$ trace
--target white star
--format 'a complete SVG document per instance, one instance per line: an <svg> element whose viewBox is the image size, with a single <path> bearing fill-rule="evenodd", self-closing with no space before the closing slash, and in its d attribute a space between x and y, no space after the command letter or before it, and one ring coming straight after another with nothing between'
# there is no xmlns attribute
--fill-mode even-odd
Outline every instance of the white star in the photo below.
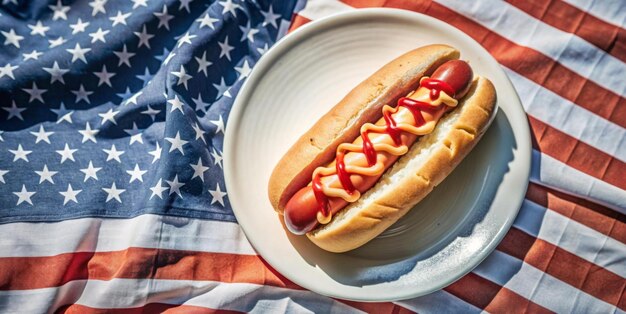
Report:
<svg viewBox="0 0 626 314"><path fill-rule="evenodd" d="M222 15L223 15L228 12L230 12L235 18L236 16L236 10L241 8L242 7L238 4L233 3L232 0L227 0L225 1L220 1L219 4L224 7L223 8Z"/></svg>
<svg viewBox="0 0 626 314"><path fill-rule="evenodd" d="M203 183L204 181L204 172L205 172L210 168L203 165L201 158L199 158L198 161L197 165L196 163L195 165L190 163L190 166L193 168L194 172L194 173L191 179L194 179L195 177L199 177Z"/></svg>
<svg viewBox="0 0 626 314"><path fill-rule="evenodd" d="M162 192L168 189L168 188L161 185L162 183L162 179L159 179L155 186L149 189L153 192L151 193L150 199L156 195L157 196L161 199L162 199Z"/></svg>
<svg viewBox="0 0 626 314"><path fill-rule="evenodd" d="M66 49L66 51L72 54L72 58L71 63L75 62L76 60L80 60L84 62L85 63L87 63L85 56L86 53L91 51L91 48L81 48L81 46L77 43L76 43L74 48L72 49Z"/></svg>
<svg viewBox="0 0 626 314"><path fill-rule="evenodd" d="M180 191L180 188L184 186L185 184L178 181L178 177L176 174L174 180L171 181L167 180L166 181L167 184L170 185L169 190L169 195L176 193L178 196L182 198L182 195Z"/></svg>
<svg viewBox="0 0 626 314"><path fill-rule="evenodd" d="M223 95L230 98L231 96L227 89L231 88L227 85L226 84L224 78L222 77L219 85L217 84L212 84L217 90L217 94L216 99L221 97Z"/></svg>
<svg viewBox="0 0 626 314"><path fill-rule="evenodd" d="M195 139L202 139L202 140L206 145L206 141L204 137L205 132L203 131L201 127L200 128L197 122L196 122L194 126L192 128L194 129L195 133Z"/></svg>
<svg viewBox="0 0 626 314"><path fill-rule="evenodd" d="M61 164L65 162L68 159L72 161L75 161L73 154L79 149L70 149L67 143L65 143L65 146L63 150L56 150L56 151L60 156L61 154Z"/></svg>
<svg viewBox="0 0 626 314"><path fill-rule="evenodd" d="M264 55L268 50L269 49L268 44L265 44L263 48L257 48L257 52L258 51L260 55Z"/></svg>
<svg viewBox="0 0 626 314"><path fill-rule="evenodd" d="M215 134L218 134L220 132L224 133L225 131L225 127L222 115L219 115L219 119L217 120L210 120L209 122L217 126L217 128L215 132Z"/></svg>
<svg viewBox="0 0 626 314"><path fill-rule="evenodd" d="M59 109L50 109L57 114L57 119L58 119L56 123L58 124L63 121L68 121L66 122L71 123L73 122L71 116L74 112L75 111L72 111L66 110L64 103L61 103Z"/></svg>
<svg viewBox="0 0 626 314"><path fill-rule="evenodd" d="M129 170L125 171L131 176L129 183L131 183L136 180L143 182L143 178L141 177L148 171L146 170L141 170L138 165L139 164L136 164L133 170Z"/></svg>
<svg viewBox="0 0 626 314"><path fill-rule="evenodd" d="M169 30L169 21L174 18L174 16L168 14L168 10L166 5L164 4L161 12L157 12L153 13L157 18L159 21L159 25L158 23L157 29L160 29L162 25L163 26L168 30Z"/></svg>
<svg viewBox="0 0 626 314"><path fill-rule="evenodd" d="M265 26L269 24L273 26L275 27L273 28L278 28L278 26L276 22L276 20L280 18L280 14L274 14L273 9L270 4L269 10L267 12L261 11L261 13L264 17L264 21L262 25Z"/></svg>
<svg viewBox="0 0 626 314"><path fill-rule="evenodd" d="M114 117L120 112L118 111L113 111L113 109L111 108L105 113L100 113L98 114L101 118L102 119L101 124L102 125L107 121L109 121L114 124L117 125L117 123Z"/></svg>
<svg viewBox="0 0 626 314"><path fill-rule="evenodd" d="M24 53L22 54L24 59L24 61L31 60L29 59L38 60L39 55L40 56L44 54L41 52L36 51L38 50L34 50L30 53Z"/></svg>
<svg viewBox="0 0 626 314"><path fill-rule="evenodd" d="M95 43L96 41L100 41L104 43L106 43L106 40L104 36L108 34L110 32L109 30L103 31L102 28L97 28L99 29L95 32L89 34L90 37L92 37L91 43Z"/></svg>
<svg viewBox="0 0 626 314"><path fill-rule="evenodd" d="M64 200L63 205L65 205L70 201L74 201L72 202L78 203L76 196L83 190L73 190L71 184L68 184L68 188L66 192L60 191L59 193L64 196Z"/></svg>
<svg viewBox="0 0 626 314"><path fill-rule="evenodd" d="M145 114L150 116L153 122L155 121L156 115L157 115L162 111L160 110L154 109L149 105L148 104L148 109L140 113Z"/></svg>
<svg viewBox="0 0 626 314"><path fill-rule="evenodd" d="M31 154L32 152L33 151L25 150L23 149L20 143L18 146L17 150L10 150L8 151L15 155L14 156L13 162L14 162L21 159L22 160L29 162L27 155Z"/></svg>
<svg viewBox="0 0 626 314"><path fill-rule="evenodd" d="M184 153L183 146L187 144L188 142L189 141L182 140L178 131L177 130L176 136L173 138L165 137L165 141L166 140L171 143L171 146L169 150L170 153L176 149L183 155L184 155Z"/></svg>
<svg viewBox="0 0 626 314"><path fill-rule="evenodd" d="M62 82L60 83L65 84L63 77L63 75L70 71L69 69L64 69L60 68L57 62L58 61L54 61L52 68L48 68L44 67L43 70L51 74L50 84L52 84L57 81Z"/></svg>
<svg viewBox="0 0 626 314"><path fill-rule="evenodd" d="M222 168L222 159L223 159L219 152L214 148L211 154L214 160L214 164L220 166L218 167Z"/></svg>
<svg viewBox="0 0 626 314"><path fill-rule="evenodd" d="M86 121L86 126L84 130L79 130L78 132L83 135L82 142L83 143L84 143L88 140L94 142L92 143L97 143L95 136L98 134L99 130L95 129L91 129L90 123Z"/></svg>
<svg viewBox="0 0 626 314"><path fill-rule="evenodd" d="M13 66L9 63L0 68L0 78L5 77L3 76L8 76L14 80L15 78L13 72L13 70L15 70L19 67L18 65L14 66Z"/></svg>
<svg viewBox="0 0 626 314"><path fill-rule="evenodd" d="M93 72L93 74L99 78L98 87L102 84L106 84L111 87L112 87L112 85L110 81L110 77L111 78L117 74L112 72L107 72L106 65L101 66L103 67L101 72Z"/></svg>
<svg viewBox="0 0 626 314"><path fill-rule="evenodd" d="M36 144L40 142L41 141L43 141L49 144L50 144L49 136L55 133L53 132L46 132L43 127L41 124L38 132L31 132L29 133L36 137Z"/></svg>
<svg viewBox="0 0 626 314"><path fill-rule="evenodd" d="M178 47L180 47L185 43L192 44L191 38L192 39L198 36L196 35L190 35L189 32L186 32L178 41Z"/></svg>
<svg viewBox="0 0 626 314"><path fill-rule="evenodd" d="M183 7L189 13L190 13L190 9L189 4L194 0L180 0L180 5L178 9L180 11Z"/></svg>
<svg viewBox="0 0 626 314"><path fill-rule="evenodd" d="M139 7L140 6L147 7L147 0L130 0L133 2L133 6L132 9L135 9Z"/></svg>
<svg viewBox="0 0 626 314"><path fill-rule="evenodd" d="M129 13L122 14L121 11L118 11L116 16L112 17L109 17L109 21L110 19L113 23L112 24L113 27L119 24L127 25L126 19L131 16L132 12L127 12Z"/></svg>
<svg viewBox="0 0 626 314"><path fill-rule="evenodd" d="M25 185L22 185L22 188L20 192L14 192L12 193L19 197L16 205L20 205L22 202L26 202L30 204L31 205L33 205L31 198L37 192L29 192L25 187Z"/></svg>
<svg viewBox="0 0 626 314"><path fill-rule="evenodd" d="M196 106L196 110L200 110L205 113L206 113L207 107L210 106L210 103L206 103L203 101L201 93L199 93L198 96L198 98L192 98L193 101Z"/></svg>
<svg viewBox="0 0 626 314"><path fill-rule="evenodd" d="M56 39L53 40L49 39L49 48L53 48L61 45L68 41L61 36Z"/></svg>
<svg viewBox="0 0 626 314"><path fill-rule="evenodd" d="M34 81L32 84L32 88L29 89L25 88L21 89L30 95L29 99L29 103L34 101L32 100L38 100L43 103L44 103L42 96L47 90L45 89L39 89L36 84Z"/></svg>
<svg viewBox="0 0 626 314"><path fill-rule="evenodd" d="M6 184L4 177L4 175L8 173L10 171L6 170L0 170L0 182Z"/></svg>
<svg viewBox="0 0 626 314"><path fill-rule="evenodd" d="M136 105L137 103L138 97L142 95L144 91L140 90L138 92L134 94L129 98L126 100L125 105L127 105L131 104L131 103Z"/></svg>
<svg viewBox="0 0 626 314"><path fill-rule="evenodd" d="M155 150L149 152L149 154L153 156L153 158L152 162L153 164L156 160L160 159L160 156L162 152L162 148L160 146L158 142L156 142L156 146Z"/></svg>
<svg viewBox="0 0 626 314"><path fill-rule="evenodd" d="M172 105L171 111L169 112L172 112L177 109L180 110L181 113L184 114L183 109L183 107L184 103L180 101L177 95L176 94L174 99L168 99L170 100L166 101Z"/></svg>
<svg viewBox="0 0 626 314"><path fill-rule="evenodd" d="M179 85L183 84L186 90L187 89L188 89L187 81L192 78L192 76L187 74L185 69L181 63L180 69L177 73L176 71L171 72L171 74L179 78L178 79L177 85Z"/></svg>
<svg viewBox="0 0 626 314"><path fill-rule="evenodd" d="M58 0L56 5L48 5L48 6L53 12L53 21L55 21L59 19L67 20L67 16L66 13L70 10L70 6L63 6L61 0Z"/></svg>
<svg viewBox="0 0 626 314"><path fill-rule="evenodd" d="M208 66L212 65L212 62L209 62L206 58L206 51L205 51L202 56L202 58L194 57L198 65L197 73L201 72L205 73L203 74L208 77L207 68Z"/></svg>
<svg viewBox="0 0 626 314"><path fill-rule="evenodd" d="M92 161L89 161L89 164L87 168L81 169L79 170L85 174L84 182L85 182L90 178L92 178L96 180L97 181L98 180L97 173L99 171L103 168L99 167L93 167Z"/></svg>
<svg viewBox="0 0 626 314"><path fill-rule="evenodd" d="M149 41L154 35L147 33L146 26L144 23L143 27L142 32L134 32L135 35L139 37L139 39L138 48L139 48L143 45L144 45L149 49L151 48L150 45Z"/></svg>
<svg viewBox="0 0 626 314"><path fill-rule="evenodd" d="M224 199L223 199L227 194L226 192L222 192L220 188L219 183L217 183L217 186L215 190L210 190L209 188L208 192L211 194L212 198L211 204L218 202L223 206L225 205L224 203Z"/></svg>
<svg viewBox="0 0 626 314"><path fill-rule="evenodd" d="M92 11L92 16L94 16L98 14L98 13L102 13L106 14L106 9L105 11L104 5L109 1L107 0L95 0L89 3L89 5L93 8Z"/></svg>
<svg viewBox="0 0 626 314"><path fill-rule="evenodd" d="M10 108L4 107L1 108L9 113L7 120L9 120L14 117L15 117L23 121L24 120L21 114L21 112L26 110L28 108L21 108L17 107L15 101L12 101L12 105Z"/></svg>
<svg viewBox="0 0 626 314"><path fill-rule="evenodd" d="M70 25L70 28L72 28L72 35L74 35L78 33L83 32L87 29L85 28L91 23L89 22L83 22L82 19L78 18L77 23L73 24Z"/></svg>
<svg viewBox="0 0 626 314"><path fill-rule="evenodd" d="M44 183L42 182L47 181L53 184L54 184L54 182L52 176L59 172L57 171L49 171L47 165L44 165L43 170L41 171L35 171L40 177L39 184Z"/></svg>
<svg viewBox="0 0 626 314"><path fill-rule="evenodd" d="M206 26L207 27L209 27L214 30L214 24L212 23L219 21L219 19L210 17L209 13L207 13L201 18L199 18L195 21L200 22L199 29L201 29Z"/></svg>
<svg viewBox="0 0 626 314"><path fill-rule="evenodd" d="M124 43L123 50L121 51L113 51L114 54L119 58L118 67L122 65L122 64L126 64L129 67L131 67L130 58L134 56L136 54L134 53L128 52L127 49L126 45Z"/></svg>
<svg viewBox="0 0 626 314"><path fill-rule="evenodd" d="M230 52L235 49L234 47L229 45L228 41L228 37L227 35L223 43L218 41L218 44L220 48L220 53L219 58L226 56L226 57L230 62L231 60Z"/></svg>
<svg viewBox="0 0 626 314"><path fill-rule="evenodd" d="M89 104L90 104L89 95L93 94L95 92L91 91L87 91L85 90L83 85L81 84L78 90L72 90L71 92L76 95L76 103L78 103L82 100L83 100Z"/></svg>
<svg viewBox="0 0 626 314"><path fill-rule="evenodd" d="M111 148L112 149L106 150L108 149L104 149L102 150L108 154L107 157L106 161L115 160L121 163L120 156L126 152L124 151L117 151L117 150L114 144L113 144Z"/></svg>
<svg viewBox="0 0 626 314"><path fill-rule="evenodd" d="M54 184L54 180L52 178L53 175L57 174L58 171L49 171L48 169L48 165L44 165L43 168L43 170L39 171L35 171L39 176L39 184L44 183L42 182L47 181L53 184Z"/></svg>
<svg viewBox="0 0 626 314"><path fill-rule="evenodd" d="M244 60L244 63L242 67L235 67L234 69L239 73L239 77L238 80L241 80L248 77L251 71L251 69L249 65L247 60Z"/></svg>
<svg viewBox="0 0 626 314"><path fill-rule="evenodd" d="M42 22L40 21L36 21L38 22L34 25L29 24L28 26L31 30L30 35L39 35L44 37L46 36L46 32L51 28L47 26L43 26Z"/></svg>
<svg viewBox="0 0 626 314"><path fill-rule="evenodd" d="M239 27L242 32L242 36L240 41L245 41L246 39L252 43L254 42L254 35L258 33L259 33L259 29L251 28L250 22L248 21L246 26L241 26Z"/></svg>
<svg viewBox="0 0 626 314"><path fill-rule="evenodd" d="M136 142L143 144L142 135L135 122L133 122L133 128L131 129L124 129L124 130L127 134L131 135L129 145L131 145Z"/></svg>
<svg viewBox="0 0 626 314"><path fill-rule="evenodd" d="M111 188L103 188L103 190L107 193L107 197L105 201L105 203L109 202L110 200L114 199L120 203L122 203L120 196L121 193L125 192L125 189L118 189L116 186L115 182L113 182Z"/></svg>

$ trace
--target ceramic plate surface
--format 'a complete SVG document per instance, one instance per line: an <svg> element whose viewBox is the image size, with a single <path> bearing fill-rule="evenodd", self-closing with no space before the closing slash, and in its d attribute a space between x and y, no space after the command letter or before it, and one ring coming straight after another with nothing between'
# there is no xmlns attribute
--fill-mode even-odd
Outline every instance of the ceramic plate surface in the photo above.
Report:
<svg viewBox="0 0 626 314"><path fill-rule="evenodd" d="M333 16L310 23L281 40L258 62L239 95L228 120L224 152L224 166L228 196L238 221L255 250L280 273L301 286L324 295L346 299L366 301L399 300L423 295L445 287L473 269L493 250L506 233L515 218L525 194L530 170L531 143L527 119L515 90L497 62L476 42L456 28L424 15L393 9L365 9ZM328 253L311 244L306 237L293 236L284 230L269 202L267 194L268 181L275 164L302 133L355 86L389 61L411 49L434 43L449 44L461 50L461 59L468 60L476 73L491 79L496 86L499 110L493 123L479 144L446 180L404 217L379 237L359 249L343 254Z"/></svg>

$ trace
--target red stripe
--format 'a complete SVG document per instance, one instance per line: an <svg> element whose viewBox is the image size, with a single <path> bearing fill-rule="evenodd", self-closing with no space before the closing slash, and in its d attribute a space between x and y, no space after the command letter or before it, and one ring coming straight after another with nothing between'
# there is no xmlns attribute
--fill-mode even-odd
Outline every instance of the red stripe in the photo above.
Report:
<svg viewBox="0 0 626 314"><path fill-rule="evenodd" d="M574 6L562 1L524 0L506 0L511 4L537 19L556 28L566 32L573 33L604 51L621 60L626 62L626 30L615 25L606 22Z"/></svg>
<svg viewBox="0 0 626 314"><path fill-rule="evenodd" d="M289 33L293 31L303 25L310 22L311 20L304 17L300 15L296 14L294 14L291 24L289 28L288 33Z"/></svg>
<svg viewBox="0 0 626 314"><path fill-rule="evenodd" d="M0 258L0 290L18 290L57 287L74 280L110 280L114 278L141 279L145 278L187 280L207 280L233 283L238 282L299 289L300 287L268 270L258 256L248 255L141 248L128 248L127 250L108 252L83 252L60 254L55 256L39 257L12 257Z"/></svg>
<svg viewBox="0 0 626 314"><path fill-rule="evenodd" d="M446 291L475 306L488 312L499 313L523 313L527 312L536 313L551 313L551 311L523 297L507 288L501 286L477 275L473 273L470 273L444 289Z"/></svg>
<svg viewBox="0 0 626 314"><path fill-rule="evenodd" d="M611 184L622 189L626 189L626 180L623 178L626 173L626 163L585 143L566 134L544 123L529 115L528 116L533 135L533 147L546 154L580 171Z"/></svg>
<svg viewBox="0 0 626 314"><path fill-rule="evenodd" d="M538 204L595 230L623 243L626 243L626 216L620 213L592 202L560 192L532 183L530 183L527 191L526 198Z"/></svg>
<svg viewBox="0 0 626 314"><path fill-rule="evenodd" d="M114 278L138 279L149 278L171 280L205 280L231 283L238 282L298 289L303 289L288 280L270 267L258 256L217 253L138 248L130 248L122 251L89 253L69 253L46 257L18 257L0 258L0 290L18 290L56 287L73 280L110 280ZM452 289L451 293L464 300L473 300L476 294L472 289ZM395 311L399 309L392 303L376 303L372 305L366 304L359 305L366 310L373 306ZM493 299L501 288L491 284L483 290ZM517 304L520 301L508 293L505 295ZM456 285L464 286L468 279L461 279ZM356 307L357 303L346 303ZM146 268L145 265L154 265ZM504 302L498 300L497 304Z"/></svg>
<svg viewBox="0 0 626 314"><path fill-rule="evenodd" d="M114 278L137 279L149 278L167 280L192 280L215 281L230 283L246 283L279 287L300 290L304 290L277 272L258 256L219 253L140 248L128 248L127 250L108 252L91 252L69 253L45 257L16 257L0 258L0 290L19 290L57 287L74 280L110 280ZM407 310L392 303L385 302L369 303L340 301L354 307L368 309L380 308L386 312L403 311Z"/></svg>
<svg viewBox="0 0 626 314"><path fill-rule="evenodd" d="M602 267L581 258L559 247L540 239L534 237L516 228L512 228L497 248L500 251L515 257L542 271L599 299L611 304L619 306L621 302L622 292L626 287L626 280L620 276Z"/></svg>
<svg viewBox="0 0 626 314"><path fill-rule="evenodd" d="M220 313L226 313L224 314L232 313L234 314L243 312L219 309L213 309L204 307L185 305L176 305L160 303L151 303L140 307L130 308L102 309L77 304L65 305L56 310L55 313L66 313L70 314L94 313L98 314L102 313L125 314L163 313L201 313L205 314Z"/></svg>
<svg viewBox="0 0 626 314"><path fill-rule="evenodd" d="M446 22L460 29L480 43L498 62L534 82L570 101L614 123L626 128L626 99L614 92L603 88L594 82L565 67L556 61L545 55L528 47L520 46L472 20L450 9L432 1L386 0L375 1L369 0L343 0L346 4L356 7L372 7L381 6L407 9L426 14Z"/></svg>
<svg viewBox="0 0 626 314"><path fill-rule="evenodd" d="M347 305L368 313L381 313L404 314L415 313L415 312L398 305L390 302L388 303L375 303L359 302L344 300L337 299L337 301L341 302Z"/></svg>

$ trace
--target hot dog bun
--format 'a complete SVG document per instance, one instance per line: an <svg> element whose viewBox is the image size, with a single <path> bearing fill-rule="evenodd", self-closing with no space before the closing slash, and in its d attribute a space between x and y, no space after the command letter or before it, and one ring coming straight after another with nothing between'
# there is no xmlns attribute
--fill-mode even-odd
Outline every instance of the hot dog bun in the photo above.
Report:
<svg viewBox="0 0 626 314"><path fill-rule="evenodd" d="M287 201L301 188L309 183L314 169L333 159L338 145L344 142L350 142L359 135L360 125L377 120L380 116L381 108L386 104L391 103L417 87L422 76L429 75L438 67L447 61L459 58L460 54L458 50L446 45L429 45L410 51L388 63L356 87L315 124L309 131L302 135L277 164L270 178L268 192L270 201L275 210L282 214Z"/></svg>
<svg viewBox="0 0 626 314"><path fill-rule="evenodd" d="M399 159L379 180L376 185L362 195L359 200L349 205L334 216L331 222L307 233L309 239L323 249L333 252L345 252L361 246L381 233L403 216L448 176L477 143L495 116L496 106L496 93L492 84L488 79L477 77L474 81L470 90L455 110L442 118L433 132L420 138L410 149L408 153Z"/></svg>

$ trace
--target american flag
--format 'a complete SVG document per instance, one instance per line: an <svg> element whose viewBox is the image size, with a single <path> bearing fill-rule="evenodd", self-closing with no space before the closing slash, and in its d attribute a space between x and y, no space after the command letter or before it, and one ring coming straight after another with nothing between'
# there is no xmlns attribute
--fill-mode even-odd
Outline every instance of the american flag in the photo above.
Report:
<svg viewBox="0 0 626 314"><path fill-rule="evenodd" d="M36 313L61 311L84 312L232 311L237 312L484 312L626 312L626 51L626 3L618 1L482 1L440 0L435 1L371 0L251 1L145 0L39 1L3 0L0 11L0 312ZM224 132L233 100L256 62L280 37L310 21L356 8L381 6L401 8L433 16L463 30L484 46L503 67L520 95L533 132L533 166L530 186L521 210L511 230L494 252L475 270L441 291L411 300L385 303L364 303L332 299L300 288L269 266L255 253L237 224L229 203L222 170Z"/></svg>

